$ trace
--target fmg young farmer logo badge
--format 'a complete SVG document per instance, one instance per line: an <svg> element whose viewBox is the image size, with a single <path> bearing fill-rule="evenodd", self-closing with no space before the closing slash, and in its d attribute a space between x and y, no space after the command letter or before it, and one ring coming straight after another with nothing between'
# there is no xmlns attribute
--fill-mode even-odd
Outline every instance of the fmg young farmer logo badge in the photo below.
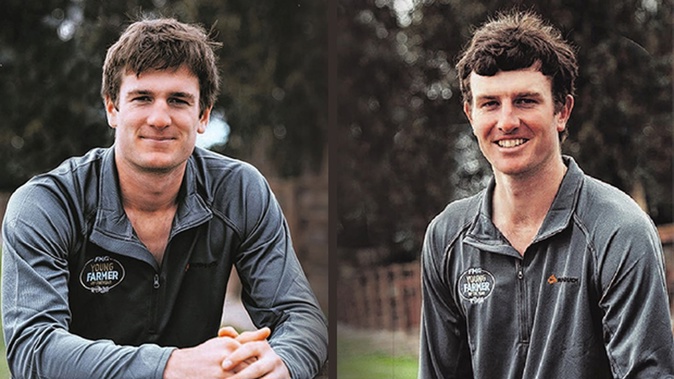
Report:
<svg viewBox="0 0 674 379"><path fill-rule="evenodd" d="M495 283L494 276L489 272L480 268L470 268L461 275L458 282L459 292L461 298L474 304L479 304L485 301L492 293Z"/></svg>
<svg viewBox="0 0 674 379"><path fill-rule="evenodd" d="M93 293L106 293L119 284L124 278L125 274L125 270L120 262L108 256L100 256L92 259L85 263L80 275L80 281L82 286Z"/></svg>

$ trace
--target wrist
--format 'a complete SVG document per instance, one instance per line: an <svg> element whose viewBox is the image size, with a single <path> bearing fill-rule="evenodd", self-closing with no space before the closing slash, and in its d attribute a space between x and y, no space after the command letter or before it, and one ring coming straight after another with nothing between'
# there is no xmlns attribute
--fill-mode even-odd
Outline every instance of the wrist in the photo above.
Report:
<svg viewBox="0 0 674 379"><path fill-rule="evenodd" d="M185 352L183 350L175 348L170 354L165 366L162 378L165 379L177 379L181 378L178 368L180 367L180 362L182 362L183 358Z"/></svg>

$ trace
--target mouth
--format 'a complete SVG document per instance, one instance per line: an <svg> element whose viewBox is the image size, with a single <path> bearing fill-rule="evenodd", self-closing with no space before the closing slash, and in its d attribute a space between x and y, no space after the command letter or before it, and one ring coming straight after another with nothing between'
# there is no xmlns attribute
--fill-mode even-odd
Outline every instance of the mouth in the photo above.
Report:
<svg viewBox="0 0 674 379"><path fill-rule="evenodd" d="M521 138L519 139L505 139L497 141L496 140L496 144L500 147L505 148L512 148L517 147L522 145L528 141L529 140Z"/></svg>
<svg viewBox="0 0 674 379"><path fill-rule="evenodd" d="M145 140L157 142L165 142L173 140L175 138L168 137L164 137L146 136L141 136L140 138L143 140Z"/></svg>

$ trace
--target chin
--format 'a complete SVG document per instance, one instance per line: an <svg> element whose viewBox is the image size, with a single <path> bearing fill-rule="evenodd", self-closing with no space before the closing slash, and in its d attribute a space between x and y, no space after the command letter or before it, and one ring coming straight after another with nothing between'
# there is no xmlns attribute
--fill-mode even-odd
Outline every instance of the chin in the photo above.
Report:
<svg viewBox="0 0 674 379"><path fill-rule="evenodd" d="M139 162L138 166L144 171L149 172L158 172L156 173L168 172L181 165L174 157L159 157L155 156Z"/></svg>
<svg viewBox="0 0 674 379"><path fill-rule="evenodd" d="M502 161L497 164L492 164L493 171L506 175L511 176L521 176L526 174L531 171L531 167L528 164L520 162L504 162Z"/></svg>

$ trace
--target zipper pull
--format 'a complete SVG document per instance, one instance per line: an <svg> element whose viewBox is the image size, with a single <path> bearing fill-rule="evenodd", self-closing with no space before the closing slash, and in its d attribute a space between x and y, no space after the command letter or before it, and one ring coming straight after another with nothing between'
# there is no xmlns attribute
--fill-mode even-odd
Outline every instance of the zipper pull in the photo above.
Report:
<svg viewBox="0 0 674 379"><path fill-rule="evenodd" d="M154 280L153 285L154 289L158 289L160 286L159 274L155 274L154 276Z"/></svg>
<svg viewBox="0 0 674 379"><path fill-rule="evenodd" d="M520 261L516 261L515 264L516 271L516 275L519 280L522 280L524 276L523 271L523 269L522 265Z"/></svg>

